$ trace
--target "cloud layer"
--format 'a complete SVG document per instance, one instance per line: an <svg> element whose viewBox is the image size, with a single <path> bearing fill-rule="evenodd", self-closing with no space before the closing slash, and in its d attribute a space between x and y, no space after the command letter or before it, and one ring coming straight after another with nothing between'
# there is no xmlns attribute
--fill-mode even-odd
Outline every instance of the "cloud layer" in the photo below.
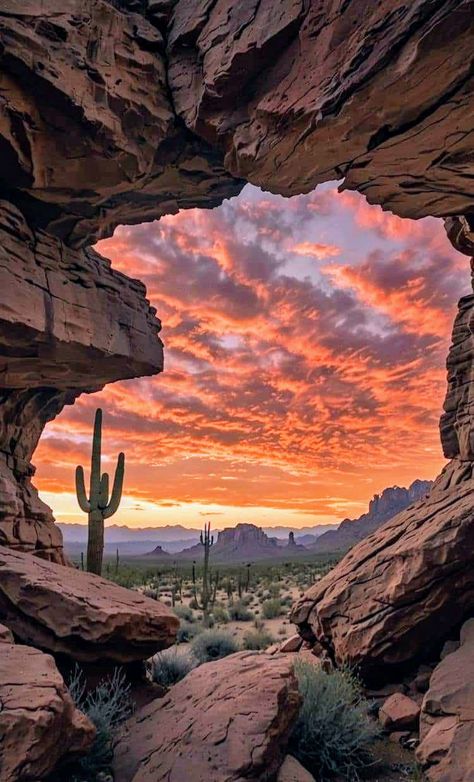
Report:
<svg viewBox="0 0 474 782"><path fill-rule="evenodd" d="M120 228L97 248L121 270L144 281L151 300L163 322L166 362L163 376L114 384L99 394L83 397L49 426L36 455L39 486L62 519L73 519L77 510L71 492L74 464L87 463L93 410L99 403L104 407L107 455L125 449L127 456L127 501L116 520L138 525L180 521L194 526L203 512L218 514L220 527L238 520L302 525L360 514L372 494L386 486L434 476L442 463L437 426L445 389L445 359L457 298L469 289L468 262L448 245L441 222L431 219L415 222L393 217L353 193L338 194L332 184L307 195L285 200L248 186L239 197L212 211L193 210L146 225Z"/></svg>

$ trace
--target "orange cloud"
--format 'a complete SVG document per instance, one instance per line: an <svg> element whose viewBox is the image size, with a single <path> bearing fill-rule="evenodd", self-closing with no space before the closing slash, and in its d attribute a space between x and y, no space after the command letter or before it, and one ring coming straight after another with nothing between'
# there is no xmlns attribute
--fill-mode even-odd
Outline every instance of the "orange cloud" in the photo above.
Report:
<svg viewBox="0 0 474 782"><path fill-rule="evenodd" d="M195 526L206 509L221 514L222 526L245 516L250 521L303 524L334 520L340 515L357 514L373 494L386 486L434 476L442 464L437 426L445 385L445 358L456 301L469 282L467 265L449 246L439 221L405 222L368 205L359 195L328 189L286 201L248 187L241 196L212 211L190 210L151 224L117 229L113 238L99 242L99 250L110 258L114 266L143 281L163 323L166 371L158 377L115 383L94 396L83 396L48 427L35 456L38 484L52 503L56 494L73 491L73 469L78 460L87 466L93 409L100 403L104 408L104 458L111 470L120 449L127 454L126 490L131 500L148 503L146 524L165 517ZM293 255L327 261L293 272L291 263L306 264ZM122 520L134 523L133 502ZM67 500L70 514L77 512L73 499ZM143 524L143 509L135 522ZM331 259L344 256L344 264Z"/></svg>

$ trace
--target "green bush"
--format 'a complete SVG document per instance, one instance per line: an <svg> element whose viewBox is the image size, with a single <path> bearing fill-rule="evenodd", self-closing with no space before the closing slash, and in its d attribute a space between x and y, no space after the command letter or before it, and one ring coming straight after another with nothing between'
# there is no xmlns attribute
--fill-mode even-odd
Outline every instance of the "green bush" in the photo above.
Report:
<svg viewBox="0 0 474 782"><path fill-rule="evenodd" d="M270 619L275 618L281 615L282 611L281 601L277 598L274 598L267 600L262 603L262 610L263 614L266 619Z"/></svg>
<svg viewBox="0 0 474 782"><path fill-rule="evenodd" d="M269 633L262 630L250 631L244 635L243 644L244 648L248 650L263 650L270 646L274 641L273 636Z"/></svg>
<svg viewBox="0 0 474 782"><path fill-rule="evenodd" d="M73 700L78 708L89 717L96 727L97 732L93 746L87 755L75 761L64 769L64 782L95 782L101 774L110 770L113 757L113 740L118 728L133 712L133 704L130 693L130 686L127 682L124 672L120 669L115 669L111 677L103 680L92 690L86 693L86 686L85 677L77 665L68 683L69 690Z"/></svg>
<svg viewBox="0 0 474 782"><path fill-rule="evenodd" d="M157 654L151 659L151 675L154 682L162 685L168 687L179 681L183 678L195 667L195 663L189 654L179 654L175 646Z"/></svg>
<svg viewBox="0 0 474 782"><path fill-rule="evenodd" d="M239 601L228 607L228 611L230 619L234 621L251 621L254 617L253 613L241 602Z"/></svg>
<svg viewBox="0 0 474 782"><path fill-rule="evenodd" d="M239 644L230 634L224 631L216 630L206 630L198 636L192 641L192 651L199 663L209 662L220 659L235 652L239 651Z"/></svg>
<svg viewBox="0 0 474 782"><path fill-rule="evenodd" d="M225 608L216 604L212 610L212 615L216 623L220 624L224 623L228 623L229 619L229 614Z"/></svg>
<svg viewBox="0 0 474 782"><path fill-rule="evenodd" d="M298 659L295 663L295 669L303 702L290 742L290 751L319 781L324 782L336 776L350 781L359 780L359 773L368 767L372 761L371 746L378 734L376 726L368 717L368 702L363 698L359 682L353 674L348 671L342 670L327 674L318 666Z"/></svg>
<svg viewBox="0 0 474 782"><path fill-rule="evenodd" d="M180 620L184 620L191 623L195 621L194 613L191 607L184 605L175 605L173 610L176 615Z"/></svg>
<svg viewBox="0 0 474 782"><path fill-rule="evenodd" d="M196 622L192 622L182 621L178 630L176 639L178 643L185 643L189 642L200 633L202 632L204 628L200 623Z"/></svg>

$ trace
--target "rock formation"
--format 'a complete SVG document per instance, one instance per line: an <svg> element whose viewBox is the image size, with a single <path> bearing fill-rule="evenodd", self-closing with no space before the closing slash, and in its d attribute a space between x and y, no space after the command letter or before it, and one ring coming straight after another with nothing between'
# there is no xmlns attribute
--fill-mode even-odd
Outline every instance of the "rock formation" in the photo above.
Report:
<svg viewBox="0 0 474 782"><path fill-rule="evenodd" d="M431 782L467 782L474 777L474 619L470 619L461 630L461 644L458 650L446 656L439 664L431 676L429 689L423 701L421 721L421 742L417 752L418 758L424 765L428 765L428 777Z"/></svg>
<svg viewBox="0 0 474 782"><path fill-rule="evenodd" d="M0 457L0 541L63 562L60 537L31 483L31 456L45 423L84 391L92 391L113 380L160 371L162 364L156 321L139 285L114 272L94 252L79 249L112 232L117 223L136 223L193 206L210 207L239 192L245 180L285 195L310 191L317 183L336 178L401 216L464 215L463 237L472 231L472 84L471 49L474 18L471 0L418 0L412 3L385 0L369 9L363 0L309 3L293 0L233 1L155 0L0 0L0 109L2 282L0 304L2 375ZM450 225L450 236L459 235L458 217Z"/></svg>
<svg viewBox="0 0 474 782"><path fill-rule="evenodd" d="M46 561L0 546L0 620L23 642L53 653L64 653L74 660L83 662L106 661L125 663L143 660L174 642L179 622L171 610L158 601L145 597L139 593L119 586L98 576Z"/></svg>
<svg viewBox="0 0 474 782"><path fill-rule="evenodd" d="M217 540L211 549L211 560L216 563L249 562L273 558L282 559L286 556L296 557L295 556L308 554L307 548L294 543L282 546L276 538L270 537L257 525L246 523L239 523L234 527L226 528L218 532ZM180 559L201 560L203 548L199 543L176 554Z"/></svg>
<svg viewBox="0 0 474 782"><path fill-rule="evenodd" d="M314 553L345 551L374 531L384 523L413 503L428 494L433 482L428 481L414 480L408 489L396 486L385 489L380 495L376 494L370 502L368 512L354 520L348 519L343 520L336 530L326 532L321 536L308 548Z"/></svg>
<svg viewBox="0 0 474 782"><path fill-rule="evenodd" d="M294 674L292 655L268 655L256 652L240 652L215 662L205 664L194 670L172 688L164 699L156 700L136 713L127 723L115 749L114 762L115 782L181 782L188 777L209 782L238 782L273 779L283 759L292 724L298 712L300 699Z"/></svg>
<svg viewBox="0 0 474 782"><path fill-rule="evenodd" d="M160 325L146 299L144 285L112 269L109 262L92 250L71 251L58 239L38 230L32 231L17 208L4 201L0 204L0 324L2 386L0 393L0 543L22 551L34 551L44 558L63 562L61 534L54 524L50 509L40 500L31 482L32 473L31 458L45 424L59 413L65 404L71 404L81 392L99 390L105 383L122 378L154 373L162 368L162 346L158 336Z"/></svg>
<svg viewBox="0 0 474 782"><path fill-rule="evenodd" d="M435 484L429 496L399 514L353 548L331 572L307 591L294 607L291 619L298 624L304 638L320 642L337 662L359 666L362 674L369 679L382 675L390 677L390 668L402 668L435 649L474 607L474 575L471 540L474 533L474 517L472 511L474 481L464 464L455 460L445 470Z"/></svg>
<svg viewBox="0 0 474 782"><path fill-rule="evenodd" d="M95 728L88 718L76 708L52 657L30 647L5 643L1 645L0 686L0 779L4 782L43 779L51 773L60 759L66 756L70 757L75 754L84 754L90 749L96 734Z"/></svg>

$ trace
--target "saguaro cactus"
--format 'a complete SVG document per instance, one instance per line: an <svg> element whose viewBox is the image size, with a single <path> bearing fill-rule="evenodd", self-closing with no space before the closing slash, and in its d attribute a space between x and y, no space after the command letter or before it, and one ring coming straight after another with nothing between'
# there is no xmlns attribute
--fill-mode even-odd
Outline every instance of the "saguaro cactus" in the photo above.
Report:
<svg viewBox="0 0 474 782"><path fill-rule="evenodd" d="M89 500L87 497L85 488L84 471L82 466L76 466L76 492L79 506L88 516L87 571L101 575L104 545L104 520L112 516L118 509L121 498L123 484L125 461L124 453L119 453L112 492L109 502L109 473L101 473L102 410L98 408L95 415L92 450Z"/></svg>
<svg viewBox="0 0 474 782"><path fill-rule="evenodd" d="M201 604L199 604L197 597L196 578L195 565L193 561L193 569L192 573L194 598L197 607L203 611L205 623L207 619L209 604L213 604L213 595L211 589L211 583L209 565L209 559L210 549L214 542L214 538L210 531L210 523L205 524L204 530L200 536L200 543L204 548L203 569L201 599ZM217 589L217 583L214 592L214 602Z"/></svg>

